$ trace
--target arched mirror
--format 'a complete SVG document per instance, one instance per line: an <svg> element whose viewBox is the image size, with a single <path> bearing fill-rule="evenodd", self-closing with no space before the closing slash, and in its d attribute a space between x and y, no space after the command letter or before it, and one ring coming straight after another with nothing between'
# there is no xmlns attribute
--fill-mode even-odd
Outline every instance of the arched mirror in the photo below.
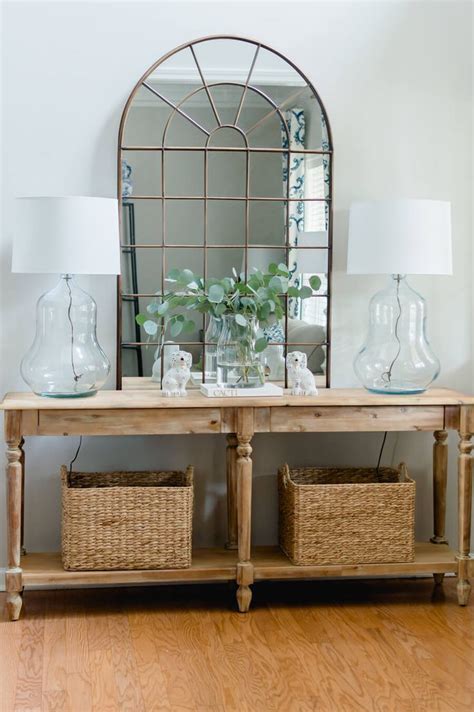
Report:
<svg viewBox="0 0 474 712"><path fill-rule="evenodd" d="M205 365L215 341L206 316L198 312L187 315L192 323L177 338L168 329L164 335L149 334L135 316L156 311L161 296L172 288L165 279L173 269L188 269L198 276L222 278L233 272L249 274L255 268L266 269L270 263L287 264L291 285L310 287L312 295L304 299L285 296L284 316L271 327L270 342L263 354L268 379L281 382L285 377L283 360L289 350L305 351L318 385L329 386L330 369L332 141L327 116L314 87L292 63L276 51L253 40L227 36L199 39L172 51L150 68L132 91L122 117L119 138L119 194L122 198L121 234L122 266L118 298L118 388L160 387L156 372L157 358L177 343L193 355L193 381L196 385L208 376ZM309 278L316 273L320 278L317 290L309 285Z"/></svg>

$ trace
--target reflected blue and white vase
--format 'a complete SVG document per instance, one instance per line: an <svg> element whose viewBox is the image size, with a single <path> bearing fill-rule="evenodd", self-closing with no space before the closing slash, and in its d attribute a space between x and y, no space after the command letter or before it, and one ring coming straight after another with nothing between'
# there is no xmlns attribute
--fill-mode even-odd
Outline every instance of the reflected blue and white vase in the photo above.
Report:
<svg viewBox="0 0 474 712"><path fill-rule="evenodd" d="M121 168L122 172L122 199L127 199L131 197L133 192L132 167L124 160L122 160Z"/></svg>

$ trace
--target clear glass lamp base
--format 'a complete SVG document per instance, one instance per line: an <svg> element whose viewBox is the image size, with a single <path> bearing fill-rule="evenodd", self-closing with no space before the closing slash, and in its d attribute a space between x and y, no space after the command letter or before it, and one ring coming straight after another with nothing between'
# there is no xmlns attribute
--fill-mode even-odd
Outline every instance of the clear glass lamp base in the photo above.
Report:
<svg viewBox="0 0 474 712"><path fill-rule="evenodd" d="M36 312L36 332L34 342L21 363L21 375L30 388L38 395L47 397L64 398L92 396L104 385L110 371L110 363L98 343L96 333L96 305L94 299L75 284L71 275L62 275L56 287L42 296L38 302Z"/></svg>
<svg viewBox="0 0 474 712"><path fill-rule="evenodd" d="M364 387L371 392L387 394L416 394L423 393L439 374L440 364L426 337L426 303L422 296L410 287L403 275L393 275L389 287L379 292L372 298L369 308L369 331L366 342L357 355L354 362L354 370Z"/></svg>

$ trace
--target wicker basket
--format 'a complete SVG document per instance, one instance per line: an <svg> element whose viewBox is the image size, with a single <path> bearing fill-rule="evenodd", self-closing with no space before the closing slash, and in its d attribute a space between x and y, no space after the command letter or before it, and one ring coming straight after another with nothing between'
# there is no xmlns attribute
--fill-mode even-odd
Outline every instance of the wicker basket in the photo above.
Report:
<svg viewBox="0 0 474 712"><path fill-rule="evenodd" d="M291 469L285 464L279 471L279 499L280 515L279 524L280 546L294 565L347 564L406 562L414 562L414 529L415 483L408 477L406 466L402 463L398 469L387 468L373 469L307 467Z"/></svg>
<svg viewBox="0 0 474 712"><path fill-rule="evenodd" d="M189 567L191 563L192 514L193 506L193 468L189 466L185 472L146 472L70 473L64 465L61 469L62 489L62 559L64 568L68 570L104 570L182 568Z"/></svg>

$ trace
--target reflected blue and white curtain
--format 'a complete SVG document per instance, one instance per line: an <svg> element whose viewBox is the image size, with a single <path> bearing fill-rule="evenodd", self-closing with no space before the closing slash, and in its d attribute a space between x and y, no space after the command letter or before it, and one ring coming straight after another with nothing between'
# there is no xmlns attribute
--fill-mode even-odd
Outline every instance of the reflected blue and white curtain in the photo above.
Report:
<svg viewBox="0 0 474 712"><path fill-rule="evenodd" d="M304 198L305 190L305 166L304 155L291 155L292 150L296 152L305 148L305 115L303 109L297 106L286 112L284 117L287 129L282 125L282 149L289 149L290 153L289 165L286 155L283 156L283 195L293 199ZM289 212L288 219L288 225L289 233L288 238L290 246L296 248L298 244L298 234L304 231L304 201L293 200L286 205ZM297 272L296 250L289 250L289 261L290 283L294 286L300 287L300 276ZM290 298L288 302L289 317L295 318L299 317L300 299Z"/></svg>
<svg viewBox="0 0 474 712"><path fill-rule="evenodd" d="M329 156L324 154L323 153L322 159L324 179L324 196L329 199L330 196L330 173ZM321 113L322 143L322 151L328 151L330 147L329 145L327 125L324 114ZM327 202L325 204L325 229L327 232L329 225L329 206Z"/></svg>

